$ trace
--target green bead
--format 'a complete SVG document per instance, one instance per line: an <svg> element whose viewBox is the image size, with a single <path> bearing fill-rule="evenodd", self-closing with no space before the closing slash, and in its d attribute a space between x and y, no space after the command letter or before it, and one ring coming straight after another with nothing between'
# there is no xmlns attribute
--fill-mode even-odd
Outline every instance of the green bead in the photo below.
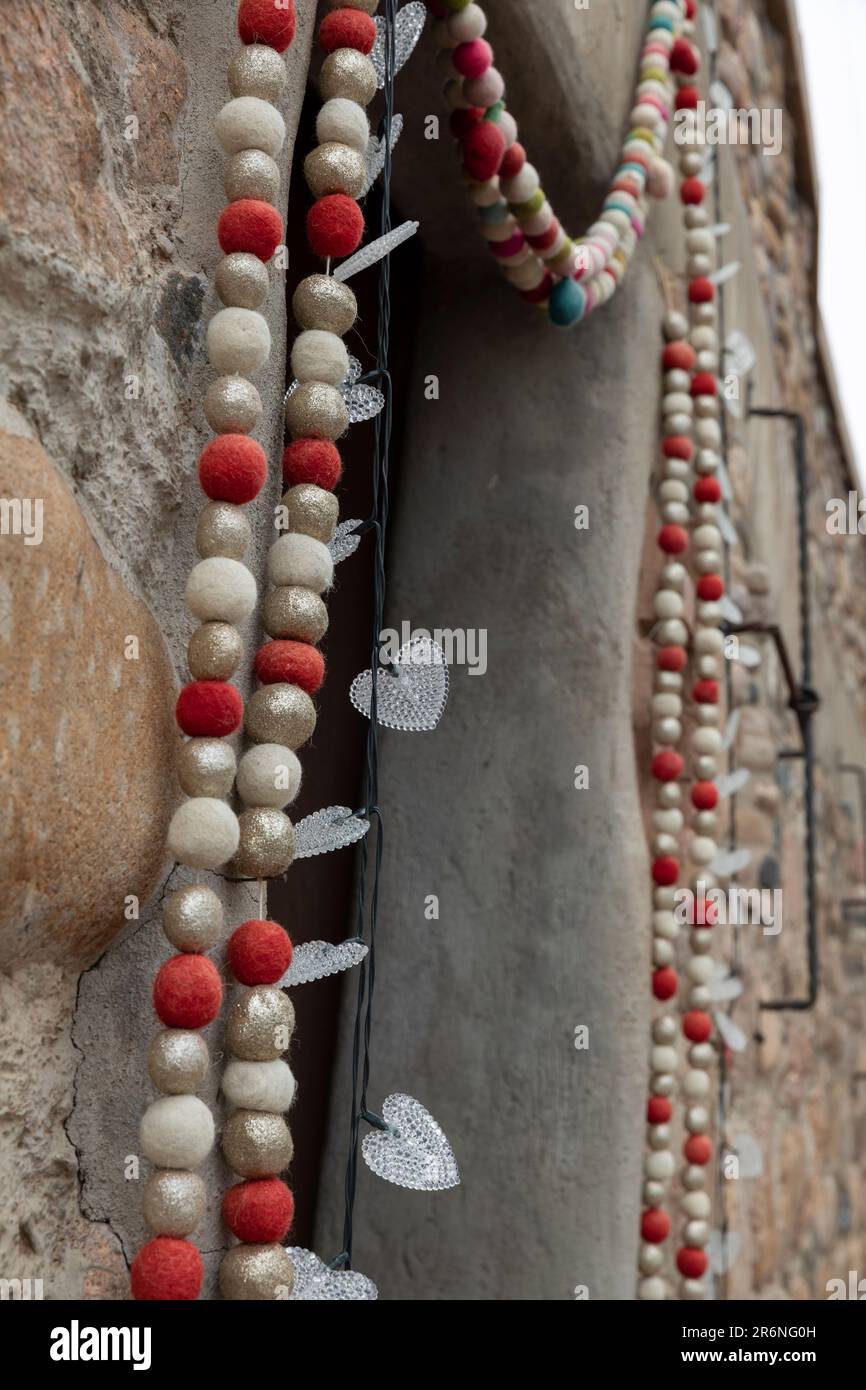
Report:
<svg viewBox="0 0 866 1390"><path fill-rule="evenodd" d="M495 122L499 121L506 108L504 100L501 99L489 108L487 110L483 118L485 120Z"/></svg>
<svg viewBox="0 0 866 1390"><path fill-rule="evenodd" d="M531 216L539 212L545 203L546 197L543 189L539 188L529 199L524 202L516 204L509 204L514 215L519 218Z"/></svg>

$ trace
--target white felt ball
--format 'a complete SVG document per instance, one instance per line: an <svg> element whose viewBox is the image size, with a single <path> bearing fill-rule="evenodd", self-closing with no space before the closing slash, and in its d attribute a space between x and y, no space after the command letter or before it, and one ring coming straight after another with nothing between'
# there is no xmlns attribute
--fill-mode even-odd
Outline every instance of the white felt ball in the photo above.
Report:
<svg viewBox="0 0 866 1390"><path fill-rule="evenodd" d="M173 816L168 829L167 842L169 851L177 861L191 868L216 869L228 862L237 850L240 834L238 819L233 810L222 800L206 797L196 797L188 800L180 806Z"/></svg>
<svg viewBox="0 0 866 1390"><path fill-rule="evenodd" d="M656 1045L651 1048L651 1070L656 1073L676 1072L678 1063L678 1056L675 1048L663 1045Z"/></svg>
<svg viewBox="0 0 866 1390"><path fill-rule="evenodd" d="M192 1095L165 1096L150 1105L143 1115L140 1128L140 1143L143 1154L154 1165L161 1168L187 1170L199 1166L212 1148L214 1140L214 1121L210 1110L202 1100Z"/></svg>
<svg viewBox="0 0 866 1390"><path fill-rule="evenodd" d="M669 1043L675 1040L679 1034L676 1020L671 1015L662 1015L652 1022L652 1035L654 1040L659 1043Z"/></svg>
<svg viewBox="0 0 866 1390"><path fill-rule="evenodd" d="M271 547L268 558L268 571L271 582L278 586L298 585L320 593L329 588L333 580L333 559L327 546L314 538L300 533L290 533L279 538Z"/></svg>
<svg viewBox="0 0 866 1390"><path fill-rule="evenodd" d="M246 566L239 561L228 557L212 556L200 561L190 573L186 589L186 600L191 612L202 622L217 621L234 624L248 616L255 608L257 596L256 580Z"/></svg>
<svg viewBox="0 0 866 1390"><path fill-rule="evenodd" d="M663 324L664 335L668 341L684 339L689 329L688 321L683 314L677 311L671 310L666 314Z"/></svg>
<svg viewBox="0 0 866 1390"><path fill-rule="evenodd" d="M285 126L282 116L270 103L254 96L243 96L232 99L224 105L216 117L215 130L218 141L227 154L232 155L247 149L258 149L273 157L280 151L285 138Z"/></svg>
<svg viewBox="0 0 866 1390"><path fill-rule="evenodd" d="M501 191L509 203L523 203L530 199L540 186L540 177L534 166L527 161L515 176L509 179L501 180Z"/></svg>
<svg viewBox="0 0 866 1390"><path fill-rule="evenodd" d="M711 1200L708 1194L704 1192L693 1192L683 1198L682 1203L683 1212L692 1219L704 1219L710 1216L712 1208Z"/></svg>
<svg viewBox="0 0 866 1390"><path fill-rule="evenodd" d="M641 1271L646 1274L656 1273L662 1266L664 1262L664 1253L657 1245L643 1244L640 1249L639 1262ZM645 1185L649 1188L650 1184Z"/></svg>
<svg viewBox="0 0 866 1390"><path fill-rule="evenodd" d="M269 1061L247 1061L235 1059L228 1064L222 1077L222 1089L229 1102L241 1109L279 1113L289 1109L294 1097L296 1086L295 1079L287 1063L281 1059Z"/></svg>
<svg viewBox="0 0 866 1390"><path fill-rule="evenodd" d="M474 3L470 3L458 13L450 17L446 22L449 35L455 44L471 41L482 36L485 32L487 27L487 18L481 7Z"/></svg>
<svg viewBox="0 0 866 1390"><path fill-rule="evenodd" d="M674 1154L669 1151L656 1151L646 1155L644 1163L644 1172L648 1178L662 1181L672 1177L676 1168Z"/></svg>
<svg viewBox="0 0 866 1390"><path fill-rule="evenodd" d="M326 101L319 111L316 124L316 132L319 143L333 142L345 145L363 154L366 150L370 135L368 118L363 108L357 103L346 98L337 97Z"/></svg>
<svg viewBox="0 0 866 1390"><path fill-rule="evenodd" d="M238 766L236 782L239 795L247 805L271 807L282 809L294 799L300 787L302 771L300 762L295 753L286 746L272 743L264 743L251 748L243 755Z"/></svg>
<svg viewBox="0 0 866 1390"><path fill-rule="evenodd" d="M312 329L301 332L295 340L291 355L291 364L294 375L301 382L323 382L336 387L346 380L349 369L348 353L342 339L334 333L324 330Z"/></svg>
<svg viewBox="0 0 866 1390"><path fill-rule="evenodd" d="M667 1297L667 1285L663 1277L653 1276L640 1281L638 1297L642 1301L665 1301Z"/></svg>
<svg viewBox="0 0 866 1390"><path fill-rule="evenodd" d="M206 336L207 354L210 362L220 373L229 374L248 375L259 369L268 359L271 347L270 332L265 318L258 312L241 307L227 307L217 312L209 322Z"/></svg>

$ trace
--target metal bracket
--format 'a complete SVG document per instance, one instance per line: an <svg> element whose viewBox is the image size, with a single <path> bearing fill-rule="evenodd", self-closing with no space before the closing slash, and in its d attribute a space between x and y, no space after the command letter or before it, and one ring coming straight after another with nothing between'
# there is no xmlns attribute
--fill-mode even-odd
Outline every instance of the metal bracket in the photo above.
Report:
<svg viewBox="0 0 866 1390"><path fill-rule="evenodd" d="M812 658L807 501L806 435L804 418L799 412L752 406L750 382L747 401L747 417L782 419L795 426L795 467L798 526L801 676L798 681L779 624L725 625L730 633L746 631L764 633L773 639L789 690L789 706L797 719L801 742L801 748L781 750L781 757L802 759L804 764L805 829L804 833L809 987L807 997L762 1001L759 1008L769 1011L804 1011L815 1007L820 981L817 912L817 872L815 794L815 759L812 721L820 705L820 698L812 686Z"/></svg>

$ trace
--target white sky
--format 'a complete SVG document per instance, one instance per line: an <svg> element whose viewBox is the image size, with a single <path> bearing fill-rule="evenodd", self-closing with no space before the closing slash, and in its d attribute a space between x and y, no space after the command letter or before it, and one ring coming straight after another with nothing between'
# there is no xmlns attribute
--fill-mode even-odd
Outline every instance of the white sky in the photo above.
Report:
<svg viewBox="0 0 866 1390"><path fill-rule="evenodd" d="M862 176L866 160L866 83L862 74L866 53L866 0L796 0L804 51L820 190L820 302L841 397L862 484L866 488L866 395L864 333L866 326L866 274L862 263L866 249L866 182Z"/></svg>

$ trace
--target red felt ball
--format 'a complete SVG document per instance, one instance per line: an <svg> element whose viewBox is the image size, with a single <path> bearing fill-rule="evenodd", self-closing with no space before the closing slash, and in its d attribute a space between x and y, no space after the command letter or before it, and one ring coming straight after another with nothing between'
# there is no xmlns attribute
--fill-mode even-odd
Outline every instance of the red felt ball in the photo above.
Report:
<svg viewBox="0 0 866 1390"><path fill-rule="evenodd" d="M227 1227L241 1241L253 1244L263 1244L282 1241L290 1229L294 1214L295 1204L292 1192L282 1180L276 1177L244 1181L229 1188L225 1194L222 1206L222 1216Z"/></svg>
<svg viewBox="0 0 866 1390"><path fill-rule="evenodd" d="M711 477L702 477L695 482L694 493L697 502L716 503L721 500L722 490L718 479Z"/></svg>
<svg viewBox="0 0 866 1390"><path fill-rule="evenodd" d="M460 75L466 78L478 78L493 64L493 51L489 43L483 37L459 44L452 52L452 61L455 68Z"/></svg>
<svg viewBox="0 0 866 1390"><path fill-rule="evenodd" d="M194 1029L202 1028L218 1016L221 1007L223 991L220 975L214 963L207 957L196 954L178 954L168 959L160 968L153 985L153 1003L158 1016L167 1027Z"/></svg>
<svg viewBox="0 0 866 1390"><path fill-rule="evenodd" d="M652 774L655 779L662 782L669 782L677 780L682 774L684 767L684 761L681 755L674 750L667 749L656 754L652 761L651 768Z"/></svg>
<svg viewBox="0 0 866 1390"><path fill-rule="evenodd" d="M243 719L244 709L242 696L236 686L228 682L203 680L188 683L181 691L176 704L176 720L183 732L191 737L225 737L239 728Z"/></svg>
<svg viewBox="0 0 866 1390"><path fill-rule="evenodd" d="M696 1043L706 1042L711 1036L713 1031L713 1022L708 1014L699 1010L691 1010L683 1016L683 1034L690 1041Z"/></svg>
<svg viewBox="0 0 866 1390"><path fill-rule="evenodd" d="M714 284L706 277L699 277L690 282L689 289L689 300L693 303L713 302L716 292Z"/></svg>
<svg viewBox="0 0 866 1390"><path fill-rule="evenodd" d="M681 201L685 205L700 205L706 196L706 186L700 178L690 177L682 181L680 192Z"/></svg>
<svg viewBox="0 0 866 1390"><path fill-rule="evenodd" d="M375 45L377 30L374 19L364 12L347 8L342 8L333 11L324 18L319 30L319 45L327 55L341 48L355 49L368 56Z"/></svg>
<svg viewBox="0 0 866 1390"><path fill-rule="evenodd" d="M264 262L268 261L282 242L283 234L283 221L277 209L264 201L248 198L242 198L231 202L223 211L218 221L218 237L221 248L225 253L244 252L253 254Z"/></svg>
<svg viewBox="0 0 866 1390"><path fill-rule="evenodd" d="M673 1113L673 1104L668 1098L660 1096L652 1096L648 1099L647 1110L647 1122L652 1125L665 1124L671 1120Z"/></svg>
<svg viewBox="0 0 866 1390"><path fill-rule="evenodd" d="M351 255L359 246L364 234L364 217L358 203L346 194L329 194L317 200L309 210L306 221L307 236L313 252L322 258L342 258Z"/></svg>
<svg viewBox="0 0 866 1390"><path fill-rule="evenodd" d="M689 461L693 457L694 449L693 441L686 436L665 436L662 441L662 451L664 456L668 458L677 458Z"/></svg>
<svg viewBox="0 0 866 1390"><path fill-rule="evenodd" d="M166 1236L157 1236L142 1247L133 1261L131 1268L131 1290L133 1299L139 1301L152 1301L197 1300L203 1283L204 1267L200 1251L190 1241Z"/></svg>
<svg viewBox="0 0 866 1390"><path fill-rule="evenodd" d="M712 810L717 805L719 797L718 789L715 783L711 781L701 781L694 784L691 793L692 804L699 810Z"/></svg>
<svg viewBox="0 0 866 1390"><path fill-rule="evenodd" d="M678 860L672 856L661 856L652 863L652 876L655 883L661 886L670 886L678 880L680 867Z"/></svg>
<svg viewBox="0 0 866 1390"><path fill-rule="evenodd" d="M266 481L268 469L267 456L261 444L246 435L229 433L218 436L207 445L200 455L198 469L200 485L207 496L213 500L242 504L249 502L257 496Z"/></svg>
<svg viewBox="0 0 866 1390"><path fill-rule="evenodd" d="M678 979L677 972L671 967L664 967L654 971L652 979L652 989L654 997L662 1001L667 1000L675 996L678 988Z"/></svg>
<svg viewBox="0 0 866 1390"><path fill-rule="evenodd" d="M671 1218L664 1210L651 1208L643 1212L641 1223L641 1234L644 1241L655 1244L660 1243L666 1240L671 1230Z"/></svg>
<svg viewBox="0 0 866 1390"><path fill-rule="evenodd" d="M696 355L694 348L688 343L683 341L676 341L667 344L663 350L663 366L666 371L677 370L691 371L695 363Z"/></svg>
<svg viewBox="0 0 866 1390"><path fill-rule="evenodd" d="M684 1145L683 1152L688 1163L702 1167L708 1163L712 1155L712 1143L709 1137L705 1135L696 1134L690 1136Z"/></svg>
<svg viewBox="0 0 866 1390"><path fill-rule="evenodd" d="M554 245L560 235L561 225L557 218L553 216L550 226L543 232L526 238L530 246L539 251L545 251Z"/></svg>
<svg viewBox="0 0 866 1390"><path fill-rule="evenodd" d="M529 303L542 304L547 302L552 291L554 283L553 276L549 271L545 271L542 281L534 288L520 292L520 298Z"/></svg>
<svg viewBox="0 0 866 1390"><path fill-rule="evenodd" d="M684 647L676 645L669 645L659 649L656 658L657 669L678 673L684 671L688 658L687 652Z"/></svg>
<svg viewBox="0 0 866 1390"><path fill-rule="evenodd" d="M718 924L719 914L718 904L714 901L709 900L706 896L697 896L688 905L686 911L686 920L688 925L706 929L710 929Z"/></svg>
<svg viewBox="0 0 866 1390"><path fill-rule="evenodd" d="M500 175L504 178L514 178L525 165L527 156L524 147L516 141L506 149L500 168Z"/></svg>
<svg viewBox="0 0 866 1390"><path fill-rule="evenodd" d="M692 20L696 17L697 11L697 0L685 0L686 6L686 18Z"/></svg>
<svg viewBox="0 0 866 1390"><path fill-rule="evenodd" d="M680 1273L687 1279L701 1279L708 1267L708 1257L705 1251L699 1247L682 1247L677 1254L677 1266Z"/></svg>
<svg viewBox="0 0 866 1390"><path fill-rule="evenodd" d="M724 581L720 575L702 575L698 581L696 590L699 598L703 601L714 602L721 598L725 589Z"/></svg>
<svg viewBox="0 0 866 1390"><path fill-rule="evenodd" d="M481 121L485 113L485 109L481 107L471 107L469 108L459 108L451 112L449 119L449 128L452 135L456 139L462 139L474 125Z"/></svg>
<svg viewBox="0 0 866 1390"><path fill-rule="evenodd" d="M675 96L675 102L677 109L696 109L700 100L700 91L696 86L688 85L678 89Z"/></svg>
<svg viewBox="0 0 866 1390"><path fill-rule="evenodd" d="M246 985L274 984L283 976L291 964L293 951L291 940L283 927L274 922L262 920L251 920L244 923L233 932L229 940L227 950L228 963L237 980Z"/></svg>
<svg viewBox="0 0 866 1390"><path fill-rule="evenodd" d="M295 0L284 0L278 5L272 0L241 0L238 16L238 30L240 38L245 44L260 43L282 52L290 46L295 35L296 25Z"/></svg>
<svg viewBox="0 0 866 1390"><path fill-rule="evenodd" d="M298 685L311 696L322 686L325 673L324 658L317 648L303 641L276 639L265 644L256 652L255 663L256 676L262 684L283 683Z"/></svg>
<svg viewBox="0 0 866 1390"><path fill-rule="evenodd" d="M703 395L708 395L713 396L717 395L718 387L716 378L711 372L699 372L694 376L691 387L691 394L695 397Z"/></svg>
<svg viewBox="0 0 866 1390"><path fill-rule="evenodd" d="M285 483L290 486L302 483L312 483L329 491L333 490L342 476L342 463L339 451L333 442L311 438L302 438L294 441L285 449L283 456L283 475Z"/></svg>
<svg viewBox="0 0 866 1390"><path fill-rule="evenodd" d="M693 76L698 72L700 65L700 59L698 53L693 44L684 38L678 38L671 49L670 60L670 68L672 72L688 76Z"/></svg>
<svg viewBox="0 0 866 1390"><path fill-rule="evenodd" d="M479 182L485 182L492 178L499 172L506 149L506 138L499 125L491 121L484 120L470 129L463 140L464 166L470 178Z"/></svg>
<svg viewBox="0 0 866 1390"><path fill-rule="evenodd" d="M716 704L719 700L719 681L712 679L703 679L696 683L693 693L693 697L696 702L702 704Z"/></svg>
<svg viewBox="0 0 866 1390"><path fill-rule="evenodd" d="M674 554L680 554L687 549L689 541L688 533L681 527L671 523L663 525L658 534L657 543L665 553Z"/></svg>

